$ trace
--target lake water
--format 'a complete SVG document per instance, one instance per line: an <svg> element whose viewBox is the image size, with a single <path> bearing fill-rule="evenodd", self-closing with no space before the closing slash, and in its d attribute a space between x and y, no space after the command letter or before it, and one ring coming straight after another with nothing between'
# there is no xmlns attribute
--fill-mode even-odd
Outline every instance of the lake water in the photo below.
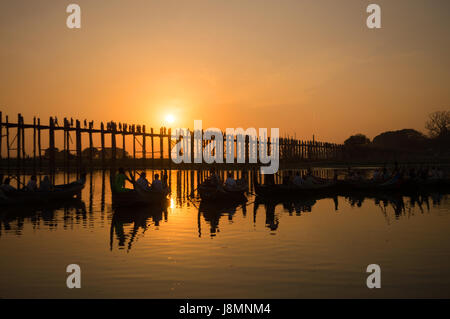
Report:
<svg viewBox="0 0 450 319"><path fill-rule="evenodd" d="M435 194L417 199L386 194L385 198L330 198L289 202L271 205L255 202L254 195L249 195L247 203L238 207L208 208L200 207L197 200L187 198L197 183L198 174L184 171L171 171L170 178L172 192L167 209L135 208L116 210L112 207L108 173L99 171L89 175L81 200L68 203L66 207L15 209L0 208L0 298L363 298L421 297L430 298L450 298L450 202L447 194ZM81 268L82 289L68 289L66 285L66 266L77 263ZM366 269L369 264L378 264L381 268L381 289L368 289L366 285ZM63 183L64 175L57 175L57 181Z"/></svg>

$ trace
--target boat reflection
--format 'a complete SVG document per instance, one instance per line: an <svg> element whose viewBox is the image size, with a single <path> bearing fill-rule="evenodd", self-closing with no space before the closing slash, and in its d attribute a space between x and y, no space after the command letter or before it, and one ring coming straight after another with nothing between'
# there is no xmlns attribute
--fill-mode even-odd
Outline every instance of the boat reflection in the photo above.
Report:
<svg viewBox="0 0 450 319"><path fill-rule="evenodd" d="M256 222L257 211L260 205L264 206L265 211L266 215L265 224L271 231L274 231L278 229L279 221L275 214L275 210L276 206L280 203L278 203L274 201L261 201L257 200L254 204L253 211L253 219L254 225ZM282 203L284 208L284 204L286 203Z"/></svg>
<svg viewBox="0 0 450 319"><path fill-rule="evenodd" d="M305 213L311 213L315 205L321 200L332 199L335 211L339 213L339 202L344 199L352 207L363 208L363 203L369 201L376 206L378 206L385 217L387 222L390 223L390 215L389 211L392 211L394 219L399 219L404 216L408 217L414 214L416 206L422 214L429 211L431 205L438 206L446 198L448 191L438 192L426 192L411 194L407 196L386 192L379 192L375 194L365 193L354 194L343 196L326 196L306 198L305 197L295 198L296 197L276 199L272 198L268 199L257 197L254 203L253 212L253 218L255 224L258 210L262 207L266 216L265 225L272 231L277 231L281 219L276 214L282 212L288 213L291 216L295 215L300 216Z"/></svg>
<svg viewBox="0 0 450 319"><path fill-rule="evenodd" d="M138 240L139 236L143 236L147 230L152 224L157 228L162 220L167 221L168 219L168 210L169 202L168 200L158 205L153 205L149 207L136 207L130 208L124 207L120 208L118 207L114 209L111 223L110 234L110 249L112 252L114 245L114 233L118 242L117 244L119 249L123 249L126 247L127 251L131 250L134 243ZM127 231L128 226L131 226L131 230Z"/></svg>
<svg viewBox="0 0 450 319"><path fill-rule="evenodd" d="M201 221L202 214L204 219L210 226L210 237L215 237L218 232L220 232L219 226L219 222L222 216L227 216L228 221L232 221L234 215L239 207L242 207L243 214L246 215L247 209L247 200L243 199L242 201L236 201L229 203L221 203L201 202L198 209L198 233L200 238L202 236Z"/></svg>
<svg viewBox="0 0 450 319"><path fill-rule="evenodd" d="M373 200L374 204L379 207L386 216L387 210L390 206L393 209L395 218L398 219L406 214L411 215L415 207L418 207L420 212L423 213L430 210L430 202L434 205L439 206L441 202L448 194L448 190L443 190L439 191L433 191L413 193L406 196L400 194L385 192L373 195L367 194L353 194L345 197L346 199L352 207L362 207L363 202L368 199Z"/></svg>
<svg viewBox="0 0 450 319"><path fill-rule="evenodd" d="M280 223L287 222L281 219L282 215L287 213L291 216L302 216L316 211L333 210L338 213L344 212L348 207L373 209L373 204L385 217L387 222L418 214L423 214L432 210L433 206L446 205L444 199L449 195L449 188L432 188L410 193L379 191L345 191L326 194L312 194L304 196L264 199L249 192L248 201L213 203L201 202L193 196L197 186L203 179L202 171L177 171L172 173L176 179L174 197L158 208L153 205L149 207L117 208L113 206L107 185L108 173L95 171L90 173L82 198L86 200L87 208L83 200L75 199L38 206L2 207L0 211L0 236L7 234L22 235L26 228L51 230L61 227L74 230L73 224L85 228L103 227L111 219L110 237L110 248L131 249L136 241L152 226L158 226L162 220L168 221L168 204L172 205L170 212L174 211L181 212L193 222L197 218L198 236L216 237L221 229L219 224L222 220L245 222L235 215L242 211L245 217L247 210L253 210L253 222L256 223L257 214L265 214L265 227L272 233L280 231ZM96 190L95 185L100 185ZM169 184L171 178L169 173Z"/></svg>
<svg viewBox="0 0 450 319"><path fill-rule="evenodd" d="M14 206L1 208L0 217L0 236L2 235L2 231L12 231L17 235L21 235L24 228L24 225L28 223L32 225L33 229L40 229L42 225L46 227L50 230L57 228L59 223L58 214L62 212L63 216L62 223L64 228L69 227L72 225L81 221L85 222L89 218L84 201L76 198L38 205L28 206Z"/></svg>

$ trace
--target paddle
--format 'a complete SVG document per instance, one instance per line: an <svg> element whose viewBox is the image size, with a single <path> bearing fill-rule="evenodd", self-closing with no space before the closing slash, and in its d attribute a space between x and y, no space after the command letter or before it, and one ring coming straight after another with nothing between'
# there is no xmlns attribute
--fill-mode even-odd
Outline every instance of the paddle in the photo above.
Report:
<svg viewBox="0 0 450 319"><path fill-rule="evenodd" d="M198 209L197 205L196 204L192 199L192 197L191 199L188 195L187 199L191 202L194 207Z"/></svg>
<svg viewBox="0 0 450 319"><path fill-rule="evenodd" d="M126 178L134 185L136 183L135 176L132 172L131 168L130 170L129 168L128 172L131 178L127 178L129 177Z"/></svg>
<svg viewBox="0 0 450 319"><path fill-rule="evenodd" d="M195 191L199 188L197 186L195 189L191 191L191 192L188 196L188 198L194 195Z"/></svg>

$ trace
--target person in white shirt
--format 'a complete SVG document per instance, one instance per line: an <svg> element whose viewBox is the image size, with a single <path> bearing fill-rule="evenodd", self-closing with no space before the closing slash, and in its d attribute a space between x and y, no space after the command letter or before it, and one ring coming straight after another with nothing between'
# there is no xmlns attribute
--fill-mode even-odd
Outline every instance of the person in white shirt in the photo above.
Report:
<svg viewBox="0 0 450 319"><path fill-rule="evenodd" d="M228 174L228 176L225 182L225 187L229 188L232 189L230 188L235 188L236 186L236 182L233 177L233 175L230 171Z"/></svg>
<svg viewBox="0 0 450 319"><path fill-rule="evenodd" d="M159 181L159 174L155 174L155 178L152 183L152 187L151 185L152 190L157 191L162 191L162 183L160 179Z"/></svg>
<svg viewBox="0 0 450 319"><path fill-rule="evenodd" d="M143 171L140 175L139 179L136 182L138 185L144 189L148 189L149 187L149 183L147 179L146 178L146 173L144 172Z"/></svg>
<svg viewBox="0 0 450 319"><path fill-rule="evenodd" d="M37 179L35 175L32 175L30 179L26 186L26 189L29 191L36 191L38 187L37 183Z"/></svg>

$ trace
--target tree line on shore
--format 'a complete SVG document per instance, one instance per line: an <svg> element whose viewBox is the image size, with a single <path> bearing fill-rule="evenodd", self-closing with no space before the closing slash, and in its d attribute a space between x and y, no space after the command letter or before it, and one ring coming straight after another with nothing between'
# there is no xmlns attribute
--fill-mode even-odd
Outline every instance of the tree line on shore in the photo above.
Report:
<svg viewBox="0 0 450 319"><path fill-rule="evenodd" d="M345 140L344 144L346 148L355 151L369 151L373 150L398 151L402 151L418 153L433 156L450 156L450 111L438 111L430 114L425 126L428 135L413 129L406 129L384 132L378 135L371 140L365 135L360 133L351 136Z"/></svg>

